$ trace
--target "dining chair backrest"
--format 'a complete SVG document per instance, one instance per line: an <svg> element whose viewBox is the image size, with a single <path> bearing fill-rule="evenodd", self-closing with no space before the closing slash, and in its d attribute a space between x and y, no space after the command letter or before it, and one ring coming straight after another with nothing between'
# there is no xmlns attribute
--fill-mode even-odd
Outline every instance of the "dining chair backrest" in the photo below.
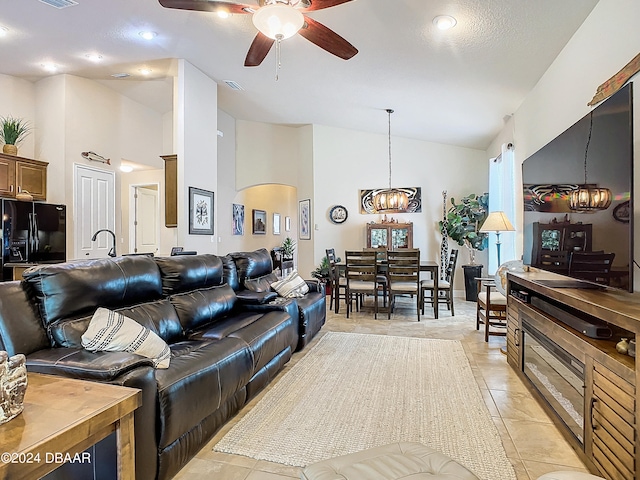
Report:
<svg viewBox="0 0 640 480"><path fill-rule="evenodd" d="M380 262L385 263L387 259L387 248L385 247L371 247L369 248L363 248L363 251L368 252L372 251L376 253L376 258L378 262Z"/></svg>
<svg viewBox="0 0 640 480"><path fill-rule="evenodd" d="M387 275L390 283L397 282L414 282L419 283L420 265L420 253L419 249L402 249L387 252Z"/></svg>
<svg viewBox="0 0 640 480"><path fill-rule="evenodd" d="M337 259L335 253L335 249L331 248L332 249L326 249L326 256L329 267L329 278L331 282L336 282L339 276L339 273L337 265Z"/></svg>
<svg viewBox="0 0 640 480"><path fill-rule="evenodd" d="M569 261L569 275L575 277L591 281L608 285L610 281L610 276L612 265L615 255L614 253L577 252L572 252Z"/></svg>
<svg viewBox="0 0 640 480"><path fill-rule="evenodd" d="M346 276L348 282L356 281L371 282L375 282L378 269L376 256L376 252L372 251L345 251Z"/></svg>

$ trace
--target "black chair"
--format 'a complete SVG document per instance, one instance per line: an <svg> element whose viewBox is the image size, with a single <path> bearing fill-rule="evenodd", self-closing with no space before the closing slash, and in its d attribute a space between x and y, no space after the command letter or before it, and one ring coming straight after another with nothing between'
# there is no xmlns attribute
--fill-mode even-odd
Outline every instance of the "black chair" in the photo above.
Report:
<svg viewBox="0 0 640 480"><path fill-rule="evenodd" d="M458 249L452 249L450 253L449 260L445 270L445 278L438 281L438 292L437 292L439 303L441 297L445 302L447 307L451 312L451 316L455 315L454 309L453 288L455 271L458 255ZM435 283L433 279L426 279L421 281L421 294L422 314L424 315L425 302L434 305L434 294L435 296L434 287ZM424 294L429 291L429 296Z"/></svg>
<svg viewBox="0 0 640 480"><path fill-rule="evenodd" d="M569 259L569 276L606 285L610 285L610 277L612 265L616 253L588 252L572 252Z"/></svg>
<svg viewBox="0 0 640 480"><path fill-rule="evenodd" d="M326 249L326 255L329 266L329 280L331 285L330 304L329 309L334 308L335 313L339 314L339 308L340 300L344 299L346 304L347 295L346 292L346 277L342 275L336 261L335 249Z"/></svg>

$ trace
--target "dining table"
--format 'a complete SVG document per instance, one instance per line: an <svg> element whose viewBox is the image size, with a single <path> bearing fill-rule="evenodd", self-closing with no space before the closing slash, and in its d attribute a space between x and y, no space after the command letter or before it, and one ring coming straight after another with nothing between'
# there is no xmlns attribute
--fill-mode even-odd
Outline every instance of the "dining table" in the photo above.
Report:
<svg viewBox="0 0 640 480"><path fill-rule="evenodd" d="M434 282L433 306L434 310L434 318L438 320L438 290L439 270L439 266L438 262L431 260L422 260L420 263L420 272L430 272ZM343 263L336 264L340 272L343 272L347 265ZM381 268L380 270L384 271L386 263L385 260L378 260ZM422 294L418 291L418 295Z"/></svg>

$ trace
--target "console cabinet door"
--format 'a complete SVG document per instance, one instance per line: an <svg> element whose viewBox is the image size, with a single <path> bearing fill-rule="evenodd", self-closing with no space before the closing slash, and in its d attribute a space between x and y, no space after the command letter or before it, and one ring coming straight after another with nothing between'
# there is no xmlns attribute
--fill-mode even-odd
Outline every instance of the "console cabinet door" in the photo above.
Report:
<svg viewBox="0 0 640 480"><path fill-rule="evenodd" d="M15 161L11 159L0 158L0 196L5 197L15 197Z"/></svg>
<svg viewBox="0 0 640 480"><path fill-rule="evenodd" d="M592 378L592 394L590 400L589 411L591 423L591 431L588 435L592 461L605 478L616 479L633 480L636 469L635 460L635 435L635 386L596 361L593 361Z"/></svg>
<svg viewBox="0 0 640 480"><path fill-rule="evenodd" d="M521 356L520 352L521 338L521 329L518 309L513 305L509 305L507 311L507 361L512 367L518 371L521 371L521 364L520 360ZM509 303L513 302L509 297L508 301Z"/></svg>

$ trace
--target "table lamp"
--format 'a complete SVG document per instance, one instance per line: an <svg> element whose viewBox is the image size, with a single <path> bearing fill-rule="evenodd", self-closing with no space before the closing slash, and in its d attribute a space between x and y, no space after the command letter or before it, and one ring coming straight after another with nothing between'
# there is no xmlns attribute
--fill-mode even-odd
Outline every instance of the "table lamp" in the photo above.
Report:
<svg viewBox="0 0 640 480"><path fill-rule="evenodd" d="M510 222L506 215L503 211L496 211L490 213L485 221L479 231L483 233L494 232L496 233L497 261L499 267L501 265L500 254L500 233L504 231L515 231L515 229Z"/></svg>

